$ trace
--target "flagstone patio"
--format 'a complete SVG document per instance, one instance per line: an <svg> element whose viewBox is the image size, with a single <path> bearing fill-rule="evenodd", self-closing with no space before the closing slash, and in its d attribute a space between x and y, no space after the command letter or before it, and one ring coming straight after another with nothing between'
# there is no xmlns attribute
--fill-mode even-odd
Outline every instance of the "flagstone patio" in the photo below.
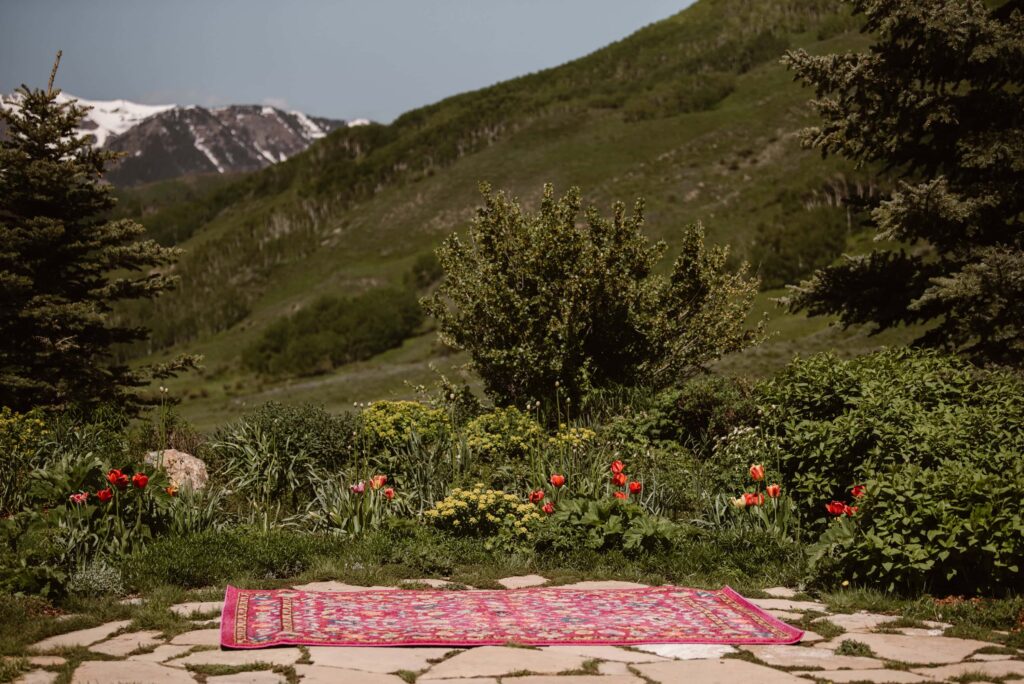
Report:
<svg viewBox="0 0 1024 684"><path fill-rule="evenodd" d="M291 672L306 684L405 684L411 681L436 684L656 684L756 681L760 684L806 684L811 681L842 682L910 683L995 679L1004 682L1024 682L1024 652L991 654L978 653L987 642L940 636L947 625L932 622L924 628L886 629L896 616L865 613L830 615L821 603L795 599L796 591L778 586L764 590L771 598L752 601L783 619L799 620L805 611L827 614L826 619L846 632L830 639L810 632L799 645L734 647L717 645L653 644L635 648L572 646L532 648L497 646L463 649L429 648L281 648L239 651L220 651L218 630L206 623L222 608L218 601L175 604L170 611L193 620L197 629L168 638L155 631L131 631L127 620L51 637L34 645L29 663L34 669L15 681L25 684L52 684L65 664L68 649L85 647L99 659L82 662L72 674L72 684L111 684L135 682L207 682L211 684L283 684ZM362 591L367 588L332 582L317 582L295 587L308 591ZM852 639L870 648L869 655L840 655L834 652L844 640ZM508 588L543 585L547 579L532 575L499 580ZM640 585L624 582L584 582L569 586L601 589ZM214 675L209 667L227 666L236 671ZM413 585L444 585L436 580L416 580Z"/></svg>

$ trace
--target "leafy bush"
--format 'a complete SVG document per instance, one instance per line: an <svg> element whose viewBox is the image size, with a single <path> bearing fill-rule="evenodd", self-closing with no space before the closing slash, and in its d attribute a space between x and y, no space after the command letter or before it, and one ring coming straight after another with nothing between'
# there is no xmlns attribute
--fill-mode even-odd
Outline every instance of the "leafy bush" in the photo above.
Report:
<svg viewBox="0 0 1024 684"><path fill-rule="evenodd" d="M243 360L247 366L262 373L275 374L292 373L306 375L326 372L335 367L368 358L402 343L424 319L413 289L375 289L353 298L323 297L291 317L277 321L268 328L254 345L244 351Z"/></svg>
<svg viewBox="0 0 1024 684"><path fill-rule="evenodd" d="M13 412L9 407L3 407L0 411L0 488L0 517L11 514L22 508L27 499L27 481L47 432L42 414L35 412L23 414Z"/></svg>
<svg viewBox="0 0 1024 684"><path fill-rule="evenodd" d="M380 401L374 403L361 414L363 428L368 447L383 450L395 449L409 444L414 440L424 443L432 443L442 440L450 432L450 422L446 411L441 408L434 408L418 402L410 401Z"/></svg>
<svg viewBox="0 0 1024 684"><path fill-rule="evenodd" d="M115 595L122 595L126 593L121 571L104 559L95 559L73 573L69 579L67 589L70 593L88 596Z"/></svg>
<svg viewBox="0 0 1024 684"><path fill-rule="evenodd" d="M885 351L843 362L828 353L797 361L757 389L757 399L766 412L759 427L734 433L722 445L723 456L741 463L765 463L776 468L800 506L818 513L816 527L822 530L827 502L847 499L852 486L908 463L930 470L945 461L966 459L979 463L1001 458L1000 453L1024 453L1024 381L1010 373L981 371L960 360L933 352L900 349Z"/></svg>
<svg viewBox="0 0 1024 684"><path fill-rule="evenodd" d="M125 564L128 581L133 588L148 588L165 584L191 588L209 586L244 577L267 579L290 577L301 573L311 566L316 558L330 554L336 543L330 537L283 531L257 532L244 529L210 531L188 536L163 538L148 546L144 552L132 558Z"/></svg>
<svg viewBox="0 0 1024 684"><path fill-rule="evenodd" d="M601 552L619 550L630 552L666 550L674 543L677 527L668 519L650 514L637 504L616 499L591 500L571 499L559 502L554 512L548 519L543 533L538 542L540 548L564 549L579 545Z"/></svg>
<svg viewBox="0 0 1024 684"><path fill-rule="evenodd" d="M322 483L317 489L316 499L309 506L307 513L314 529L354 536L378 527L397 513L402 504L400 500L396 500L396 491L385 475L376 475L370 478L346 484L336 479L330 479Z"/></svg>
<svg viewBox="0 0 1024 684"><path fill-rule="evenodd" d="M520 460L526 457L531 449L535 449L544 435L542 427L530 416L513 407L496 408L471 420L464 428L464 436L467 447L473 450L483 461L494 463L511 460Z"/></svg>
<svg viewBox="0 0 1024 684"><path fill-rule="evenodd" d="M219 444L234 443L245 438L245 434L256 432L279 444L288 444L290 449L302 452L320 467L332 471L340 470L352 463L358 448L361 425L357 416L346 413L335 415L313 404L290 405L273 402L268 402L232 424L219 429L215 434L212 441ZM210 453L211 465L218 466L224 453L213 448Z"/></svg>
<svg viewBox="0 0 1024 684"><path fill-rule="evenodd" d="M618 202L611 220L602 218L593 207L584 213L579 189L573 188L559 200L549 184L544 190L539 214L529 216L516 202L483 186L484 203L471 227L468 242L453 234L438 251L446 277L424 305L438 319L442 341L454 347L468 350L489 394L502 404L517 404L549 396L557 384L574 405L597 389L621 386L669 386L723 354L740 349L759 339L759 331L745 331L745 321L758 287L742 268L737 274L726 271L726 249L704 247L702 228L691 225L681 236L682 249L668 278L656 272L667 247L663 243L651 244L643 233L643 202L638 201L631 217Z"/></svg>
<svg viewBox="0 0 1024 684"><path fill-rule="evenodd" d="M939 594L964 593L1002 594L1013 591L1024 579L1024 466L1020 452L1006 451L996 455L976 454L967 458L945 460L933 469L914 464L901 465L880 474L867 484L867 493L858 500L856 516L836 518L823 536L815 554L827 554L818 565L819 574L832 574L892 591L927 591Z"/></svg>
<svg viewBox="0 0 1024 684"><path fill-rule="evenodd" d="M459 536L495 537L504 542L512 544L529 538L532 529L541 517L535 505L525 502L515 495L499 490L487 489L480 483L470 489L454 488L450 495L424 514L427 520L437 528Z"/></svg>

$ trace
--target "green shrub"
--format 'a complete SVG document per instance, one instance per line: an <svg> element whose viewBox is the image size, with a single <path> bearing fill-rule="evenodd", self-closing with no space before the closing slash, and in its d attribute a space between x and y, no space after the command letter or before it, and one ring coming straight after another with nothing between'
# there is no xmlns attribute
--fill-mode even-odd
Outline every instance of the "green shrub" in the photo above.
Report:
<svg viewBox="0 0 1024 684"><path fill-rule="evenodd" d="M21 509L28 502L27 485L29 474L38 459L38 455L47 434L47 428L41 413L33 412L22 414L16 413L6 406L0 409L0 478L0 517L9 515Z"/></svg>
<svg viewBox="0 0 1024 684"><path fill-rule="evenodd" d="M564 549L579 545L601 552L616 550L627 552L648 551L665 551L673 545L678 530L675 524L665 518L651 514L635 503L613 499L594 500L571 499L558 502L554 512L547 520L538 543L539 548Z"/></svg>
<svg viewBox="0 0 1024 684"><path fill-rule="evenodd" d="M290 405L273 402L268 402L232 424L215 431L212 442L221 444L237 442L244 437L243 425L278 444L288 444L291 450L302 452L319 467L331 471L341 470L352 463L357 453L361 426L359 418L350 413L332 414L320 407L310 404ZM213 448L209 456L213 466L219 466L224 453Z"/></svg>
<svg viewBox="0 0 1024 684"><path fill-rule="evenodd" d="M536 448L544 436L543 428L530 416L513 407L496 408L471 420L464 428L465 443L485 462L495 463L526 458L531 450Z"/></svg>
<svg viewBox="0 0 1024 684"><path fill-rule="evenodd" d="M823 536L816 553L829 555L819 565L819 573L829 573L861 583L904 592L926 591L937 594L985 593L989 595L1010 593L1024 581L1024 462L1019 451L990 455L983 452L968 458L947 460L930 469L915 464L899 465L868 482L866 495L859 499L857 515L834 520Z"/></svg>
<svg viewBox="0 0 1024 684"><path fill-rule="evenodd" d="M722 445L723 455L738 463L767 463L781 472L782 484L805 510L814 513L806 517L820 530L825 522L825 504L833 500L848 501L851 487L905 463L932 469L946 460L968 460L981 463L1005 453L1024 453L1024 381L1011 373L982 371L958 359L933 352L900 349L884 351L844 362L827 353L796 361L757 389L757 399L766 412L758 428L734 432Z"/></svg>
<svg viewBox="0 0 1024 684"><path fill-rule="evenodd" d="M74 572L68 582L67 589L70 593L86 596L121 595L126 593L121 570L103 559L95 559Z"/></svg>
<svg viewBox="0 0 1024 684"><path fill-rule="evenodd" d="M506 544L516 544L530 538L532 530L541 518L537 506L524 501L518 496L499 490L487 489L480 483L470 489L454 488L450 495L424 514L427 521L437 528L458 536L493 537Z"/></svg>
<svg viewBox="0 0 1024 684"><path fill-rule="evenodd" d="M342 365L370 357L401 344L423 320L423 314L413 289L376 289L352 298L323 297L291 317L277 321L269 327L255 344L244 351L243 360L249 368L263 373L308 375L325 372Z"/></svg>
<svg viewBox="0 0 1024 684"><path fill-rule="evenodd" d="M326 536L282 531L258 532L242 529L226 531L210 531L194 535L164 538L148 546L146 550L126 563L126 575L131 586L138 589L167 585L194 588L221 584L229 580L247 577L261 579L287 578L302 573L314 563L317 558L330 554L338 542Z"/></svg>
<svg viewBox="0 0 1024 684"><path fill-rule="evenodd" d="M681 236L681 251L668 277L656 269L667 249L663 243L652 244L643 233L643 203L639 200L630 216L622 203L615 204L612 219L602 218L594 207L584 211L580 190L573 188L559 200L550 185L545 187L538 214L526 214L515 200L483 186L484 203L470 229L468 242L451 235L438 252L446 277L424 305L437 319L443 342L468 351L488 393L501 404L515 404L550 397L555 389L575 406L596 390L620 387L670 386L727 352L741 349L760 338L760 332L746 330L745 322L758 287L742 267L737 274L726 270L726 249L705 247L700 226L687 227Z"/></svg>
<svg viewBox="0 0 1024 684"><path fill-rule="evenodd" d="M390 450L408 445L414 440L427 444L443 440L450 433L450 422L447 412L441 408L434 408L418 402L410 401L378 401L362 412L361 417L368 448Z"/></svg>

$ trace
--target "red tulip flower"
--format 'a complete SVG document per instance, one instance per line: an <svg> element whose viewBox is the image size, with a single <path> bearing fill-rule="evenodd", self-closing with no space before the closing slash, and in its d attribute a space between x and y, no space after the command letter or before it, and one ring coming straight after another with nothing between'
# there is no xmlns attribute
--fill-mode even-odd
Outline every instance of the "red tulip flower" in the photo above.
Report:
<svg viewBox="0 0 1024 684"><path fill-rule="evenodd" d="M620 499L624 500L628 498L628 494L625 493L620 491L617 491L613 493L613 495L616 499Z"/></svg>
<svg viewBox="0 0 1024 684"><path fill-rule="evenodd" d="M383 490L383 494L386 499L391 500L395 497L395 492L393 488L389 487Z"/></svg>
<svg viewBox="0 0 1024 684"><path fill-rule="evenodd" d="M857 513L859 507L853 507L846 505L844 507L843 514L849 517L851 517Z"/></svg>
<svg viewBox="0 0 1024 684"><path fill-rule="evenodd" d="M556 488L560 488L565 485L566 479L564 476L565 475L557 474L552 474L549 480L552 486Z"/></svg>
<svg viewBox="0 0 1024 684"><path fill-rule="evenodd" d="M837 501L833 501L826 505L826 509L828 513L834 516L839 516L844 514L846 510L847 506L841 502Z"/></svg>
<svg viewBox="0 0 1024 684"><path fill-rule="evenodd" d="M766 493L769 498L778 498L781 493L781 486L777 484L773 484L766 487Z"/></svg>
<svg viewBox="0 0 1024 684"><path fill-rule="evenodd" d="M861 484L853 486L851 490L851 494L853 498L860 498L865 495L866 491L866 486Z"/></svg>
<svg viewBox="0 0 1024 684"><path fill-rule="evenodd" d="M555 505L551 502L547 502L542 508L543 512L550 515L555 511Z"/></svg>
<svg viewBox="0 0 1024 684"><path fill-rule="evenodd" d="M750 466L749 473L752 480L757 481L761 481L765 479L765 470L762 464L756 464Z"/></svg>
<svg viewBox="0 0 1024 684"><path fill-rule="evenodd" d="M628 477L625 474L620 472L613 475L611 481L615 486L622 487L626 485Z"/></svg>
<svg viewBox="0 0 1024 684"><path fill-rule="evenodd" d="M532 491L529 496L529 501L532 503L538 503L544 499L545 495L544 491L540 489Z"/></svg>
<svg viewBox="0 0 1024 684"><path fill-rule="evenodd" d="M631 494L639 494L642 490L642 484L637 481L633 481L629 483L628 489Z"/></svg>
<svg viewBox="0 0 1024 684"><path fill-rule="evenodd" d="M97 492L96 495L100 502L104 503L108 502L113 498L113 494L111 489L108 487L104 489Z"/></svg>
<svg viewBox="0 0 1024 684"><path fill-rule="evenodd" d="M89 495L87 492L80 492L79 493L71 494L68 499L75 505L84 505L88 501Z"/></svg>
<svg viewBox="0 0 1024 684"><path fill-rule="evenodd" d="M387 475L375 475L370 479L371 487L373 490L380 489L383 485L387 483L388 479Z"/></svg>
<svg viewBox="0 0 1024 684"><path fill-rule="evenodd" d="M625 465L621 460L616 460L611 463L610 469L613 474L618 474L623 472Z"/></svg>
<svg viewBox="0 0 1024 684"><path fill-rule="evenodd" d="M148 476L142 473L135 473L131 479L132 484L139 489L144 489L147 485L149 480Z"/></svg>
<svg viewBox="0 0 1024 684"><path fill-rule="evenodd" d="M744 500L745 506L758 506L763 505L764 501L764 495L759 493L743 493Z"/></svg>
<svg viewBox="0 0 1024 684"><path fill-rule="evenodd" d="M129 483L129 477L123 473L120 469L113 469L108 472L107 480L119 489L123 490L126 489Z"/></svg>

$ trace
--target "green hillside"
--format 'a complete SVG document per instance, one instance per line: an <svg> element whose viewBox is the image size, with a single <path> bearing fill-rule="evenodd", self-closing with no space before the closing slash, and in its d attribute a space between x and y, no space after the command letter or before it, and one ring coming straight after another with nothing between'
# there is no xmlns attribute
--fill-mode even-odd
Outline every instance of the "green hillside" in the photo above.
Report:
<svg viewBox="0 0 1024 684"><path fill-rule="evenodd" d="M832 0L700 0L690 8L579 60L411 111L391 123L337 131L290 161L248 176L184 191L174 185L127 194L128 212L143 216L163 241L178 241L188 252L177 267L183 283L178 293L128 314L154 328L153 346L138 351L153 358L184 350L206 355L205 377L180 379L171 390L192 396L184 412L205 426L267 399L320 401L333 408L410 391L405 383L424 383L434 376L431 366L453 375L466 358L440 350L429 327L395 350L322 376L274 382L243 371L238 356L270 324L325 295L346 296L400 281L417 257L466 224L478 202L477 183L483 180L535 203L543 182L581 186L585 197L605 209L615 199L647 198L649 234L672 243L682 224L703 220L711 240L734 245L736 255L754 260L768 285L776 286L836 257L843 246L857 242L856 221L834 205L842 197L874 191L865 174L800 148L796 132L810 121L809 93L796 86L777 58L790 46L825 52L860 46L865 40ZM788 360L794 353L839 347L855 352L887 341L829 328L829 322L778 313L766 291L762 303L779 335L765 347L722 363L722 369L758 373Z"/></svg>

